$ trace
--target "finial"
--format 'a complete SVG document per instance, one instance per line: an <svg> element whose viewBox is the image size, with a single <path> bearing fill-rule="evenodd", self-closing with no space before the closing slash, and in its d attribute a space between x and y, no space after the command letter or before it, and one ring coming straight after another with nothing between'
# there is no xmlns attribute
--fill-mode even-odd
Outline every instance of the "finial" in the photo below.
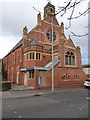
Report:
<svg viewBox="0 0 90 120"><path fill-rule="evenodd" d="M27 26L26 25L23 29L23 32L26 33L28 32Z"/></svg>
<svg viewBox="0 0 90 120"><path fill-rule="evenodd" d="M51 4L51 0L47 0L47 2Z"/></svg>
<svg viewBox="0 0 90 120"><path fill-rule="evenodd" d="M69 39L71 39L70 34L69 35Z"/></svg>

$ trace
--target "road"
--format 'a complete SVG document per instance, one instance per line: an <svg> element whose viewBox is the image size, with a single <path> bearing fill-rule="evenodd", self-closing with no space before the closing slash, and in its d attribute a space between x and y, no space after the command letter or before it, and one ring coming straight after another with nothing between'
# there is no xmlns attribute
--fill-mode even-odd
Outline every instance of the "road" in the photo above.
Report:
<svg viewBox="0 0 90 120"><path fill-rule="evenodd" d="M3 118L88 118L88 102L89 100L87 98L88 94L88 90L86 88L85 90L76 92L71 92L65 93L55 94L40 96L34 96L26 98L14 99L3 99L2 104L3 108L2 110L2 114Z"/></svg>

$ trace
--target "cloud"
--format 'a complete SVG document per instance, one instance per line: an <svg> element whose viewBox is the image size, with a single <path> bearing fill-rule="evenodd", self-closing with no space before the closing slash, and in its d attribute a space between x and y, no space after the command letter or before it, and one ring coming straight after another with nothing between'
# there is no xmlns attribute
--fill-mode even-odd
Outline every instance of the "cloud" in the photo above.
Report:
<svg viewBox="0 0 90 120"><path fill-rule="evenodd" d="M20 40L20 38L12 36L5 37L7 36L3 37L5 36L0 36L0 58L2 58L14 47L18 40Z"/></svg>

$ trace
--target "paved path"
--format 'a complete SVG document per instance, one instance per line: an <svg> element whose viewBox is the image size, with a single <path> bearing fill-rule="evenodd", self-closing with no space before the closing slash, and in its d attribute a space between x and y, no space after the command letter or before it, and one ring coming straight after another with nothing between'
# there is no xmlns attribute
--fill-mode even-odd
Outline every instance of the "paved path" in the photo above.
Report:
<svg viewBox="0 0 90 120"><path fill-rule="evenodd" d="M20 98L32 96L36 96L43 95L52 94L52 90L50 89L43 89L45 90L39 89L41 90L24 90L20 91L22 90L14 91L11 90L7 91L1 93L0 91L1 96L0 97L4 99L15 98ZM62 93L71 92L75 92L78 91L76 92L83 90L81 91L87 90L83 87L79 87L81 88L59 88L55 89L54 94Z"/></svg>

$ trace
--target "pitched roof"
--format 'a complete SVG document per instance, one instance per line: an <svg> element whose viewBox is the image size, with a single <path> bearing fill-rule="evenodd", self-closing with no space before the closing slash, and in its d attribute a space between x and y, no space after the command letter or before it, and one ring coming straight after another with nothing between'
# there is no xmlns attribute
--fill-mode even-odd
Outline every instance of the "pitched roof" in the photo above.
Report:
<svg viewBox="0 0 90 120"><path fill-rule="evenodd" d="M34 39L32 40L27 44L32 45L39 45L40 47L40 44Z"/></svg>
<svg viewBox="0 0 90 120"><path fill-rule="evenodd" d="M11 51L9 53L13 52L15 50L23 44L23 39L21 39L13 48L12 50L11 48Z"/></svg>
<svg viewBox="0 0 90 120"><path fill-rule="evenodd" d="M76 47L75 46L71 38L70 39L70 34L69 37L67 41L66 41L64 45L72 47Z"/></svg>
<svg viewBox="0 0 90 120"><path fill-rule="evenodd" d="M53 61L53 65L54 67L61 61L57 58L54 58ZM52 68L52 60L43 67L48 68L51 70Z"/></svg>
<svg viewBox="0 0 90 120"><path fill-rule="evenodd" d="M23 44L23 39L21 39L10 51L5 57L11 53Z"/></svg>

